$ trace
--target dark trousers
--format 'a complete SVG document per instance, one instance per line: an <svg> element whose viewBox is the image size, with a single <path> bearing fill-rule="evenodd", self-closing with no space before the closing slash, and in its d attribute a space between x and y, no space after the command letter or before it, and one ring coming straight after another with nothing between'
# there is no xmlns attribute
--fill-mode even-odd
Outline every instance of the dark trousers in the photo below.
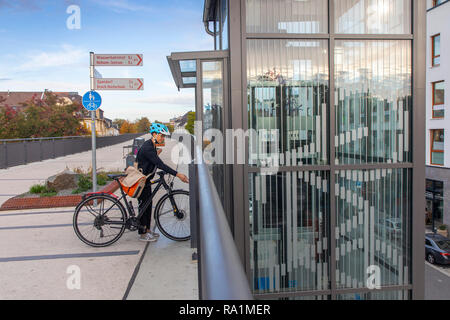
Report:
<svg viewBox="0 0 450 320"><path fill-rule="evenodd" d="M150 202L140 218L140 223L142 227L138 230L139 234L145 234L146 232L145 228L144 230L144 225L146 229L150 229L151 222L152 206L152 202ZM150 179L148 179L143 191L138 199L139 209L139 214L141 213L143 208L146 204L152 193Z"/></svg>

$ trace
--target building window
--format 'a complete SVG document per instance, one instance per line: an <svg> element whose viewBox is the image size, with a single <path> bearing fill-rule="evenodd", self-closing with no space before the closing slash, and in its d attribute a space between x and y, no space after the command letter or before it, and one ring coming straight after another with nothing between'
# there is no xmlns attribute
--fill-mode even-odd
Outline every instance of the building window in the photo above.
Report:
<svg viewBox="0 0 450 320"><path fill-rule="evenodd" d="M431 130L431 164L434 165L439 165L443 166L444 164L444 131L443 129L439 129L437 130Z"/></svg>
<svg viewBox="0 0 450 320"><path fill-rule="evenodd" d="M442 181L438 181L426 179L426 225L432 225L435 227L443 223L444 201L444 195L443 191L444 189L444 185Z"/></svg>
<svg viewBox="0 0 450 320"><path fill-rule="evenodd" d="M436 82L432 84L433 94L433 118L444 118L444 114L445 112L444 108L445 96L445 90L444 86L445 82L443 81L439 81L441 82Z"/></svg>
<svg viewBox="0 0 450 320"><path fill-rule="evenodd" d="M439 34L432 37L432 65L435 66L439 66L440 64L440 34Z"/></svg>

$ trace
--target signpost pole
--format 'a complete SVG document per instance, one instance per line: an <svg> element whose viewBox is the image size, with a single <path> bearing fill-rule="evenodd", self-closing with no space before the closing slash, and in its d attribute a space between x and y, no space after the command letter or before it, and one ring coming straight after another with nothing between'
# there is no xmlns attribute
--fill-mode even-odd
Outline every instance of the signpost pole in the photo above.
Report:
<svg viewBox="0 0 450 320"><path fill-rule="evenodd" d="M97 192L97 178L96 171L97 173L96 158L96 111L91 111L91 116L92 124L91 122L92 142L92 169L93 193ZM94 52L90 52L90 91L94 90Z"/></svg>

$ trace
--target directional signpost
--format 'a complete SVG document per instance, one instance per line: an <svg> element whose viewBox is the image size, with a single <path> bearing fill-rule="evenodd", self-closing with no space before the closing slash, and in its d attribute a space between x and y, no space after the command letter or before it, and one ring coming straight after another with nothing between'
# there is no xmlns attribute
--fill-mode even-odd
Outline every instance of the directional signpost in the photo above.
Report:
<svg viewBox="0 0 450 320"><path fill-rule="evenodd" d="M136 91L144 90L144 79L138 78L131 79L119 78L103 78L99 79L97 77L94 81L94 89L97 90L138 90Z"/></svg>
<svg viewBox="0 0 450 320"><path fill-rule="evenodd" d="M95 67L121 66L122 67L143 66L143 54L96 54L92 52L90 54L90 87L91 91L87 93L83 98L83 105L87 110L91 111L92 125L92 149L93 155L92 159L93 181L93 191L96 192L97 186L96 163L96 133L95 129L96 111L100 106L102 101L100 95L93 90L132 90L139 91L144 90L144 79L140 78L127 79L119 78L103 78L95 69Z"/></svg>
<svg viewBox="0 0 450 320"><path fill-rule="evenodd" d="M116 55L111 54L94 54L94 60L93 62L94 66L143 66L143 55L141 54Z"/></svg>

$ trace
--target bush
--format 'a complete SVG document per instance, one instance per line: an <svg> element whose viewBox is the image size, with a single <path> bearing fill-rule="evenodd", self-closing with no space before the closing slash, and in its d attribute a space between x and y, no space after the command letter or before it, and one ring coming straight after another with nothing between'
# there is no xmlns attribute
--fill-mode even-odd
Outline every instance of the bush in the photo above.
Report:
<svg viewBox="0 0 450 320"><path fill-rule="evenodd" d="M46 187L48 186L42 185L33 185L30 189L30 193L39 195L42 197L46 197L55 196L57 195L57 191L54 189L50 189Z"/></svg>
<svg viewBox="0 0 450 320"><path fill-rule="evenodd" d="M42 185L33 185L30 189L29 193L30 192L32 194L39 194L43 193L46 189L46 186Z"/></svg>
<svg viewBox="0 0 450 320"><path fill-rule="evenodd" d="M103 174L98 174L97 177L97 184L101 186L105 186L107 183L108 178L106 174L102 173Z"/></svg>
<svg viewBox="0 0 450 320"><path fill-rule="evenodd" d="M78 183L78 189L82 191L80 192L85 192L91 189L92 189L93 185L92 181L89 177L85 176L80 176Z"/></svg>
<svg viewBox="0 0 450 320"><path fill-rule="evenodd" d="M447 225L441 225L440 227L439 225L439 230L447 230Z"/></svg>

